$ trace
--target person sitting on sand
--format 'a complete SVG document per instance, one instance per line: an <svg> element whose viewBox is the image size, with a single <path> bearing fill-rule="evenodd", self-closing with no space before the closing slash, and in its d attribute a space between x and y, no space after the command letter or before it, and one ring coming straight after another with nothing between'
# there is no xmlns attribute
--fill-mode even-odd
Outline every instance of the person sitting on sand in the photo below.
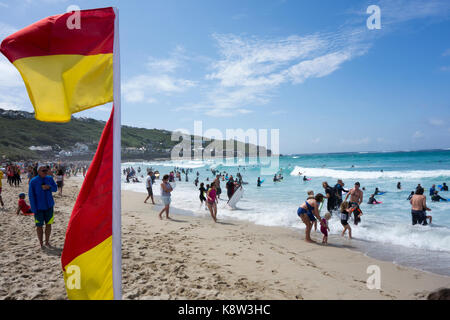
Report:
<svg viewBox="0 0 450 320"><path fill-rule="evenodd" d="M324 196L319 193L312 199L306 200L305 203L301 204L297 211L298 216L299 216L306 227L305 234L305 241L311 243L316 243L312 240L310 235L312 227L312 224L316 219L320 221L321 225L323 225L323 222L320 216L319 211L319 204L323 202Z"/></svg>
<svg viewBox="0 0 450 320"><path fill-rule="evenodd" d="M165 210L166 214L166 218L169 219L169 211L171 200L171 193L173 189L169 182L169 174L168 176L167 174L163 176L163 180L160 186L161 186L161 198L164 205L164 207L159 214L159 217L162 221L162 215Z"/></svg>
<svg viewBox="0 0 450 320"><path fill-rule="evenodd" d="M345 201L341 204L340 210L341 212L341 223L344 228L343 233L342 231L342 236L344 236L346 231L348 230L349 234L349 238L352 239L352 234L350 225L348 223L352 210L350 207L349 202Z"/></svg>
<svg viewBox="0 0 450 320"><path fill-rule="evenodd" d="M216 184L213 183L207 193L207 202L206 202L209 209L214 222L217 222L217 193Z"/></svg>
<svg viewBox="0 0 450 320"><path fill-rule="evenodd" d="M323 238L322 242L323 244L327 244L328 236L328 231L330 231L330 229L328 225L328 220L332 219L331 218L331 214L328 212L327 212L322 220L321 231L322 235L323 233Z"/></svg>
<svg viewBox="0 0 450 320"><path fill-rule="evenodd" d="M18 207L16 213L18 216L21 210L23 214L24 215L33 215L33 212L31 211L31 207L26 203L25 198L26 197L25 193L21 193L19 194Z"/></svg>

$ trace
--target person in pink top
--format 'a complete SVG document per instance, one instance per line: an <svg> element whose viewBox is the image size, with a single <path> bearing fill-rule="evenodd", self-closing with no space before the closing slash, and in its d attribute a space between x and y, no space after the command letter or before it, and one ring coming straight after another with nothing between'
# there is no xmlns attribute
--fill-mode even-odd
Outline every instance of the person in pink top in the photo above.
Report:
<svg viewBox="0 0 450 320"><path fill-rule="evenodd" d="M207 205L209 209L214 222L217 222L217 194L216 185L213 183L207 193Z"/></svg>

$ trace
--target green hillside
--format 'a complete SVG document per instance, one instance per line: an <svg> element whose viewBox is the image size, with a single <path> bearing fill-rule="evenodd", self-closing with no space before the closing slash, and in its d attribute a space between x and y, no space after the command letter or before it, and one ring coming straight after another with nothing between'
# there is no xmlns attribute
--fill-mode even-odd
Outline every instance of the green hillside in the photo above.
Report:
<svg viewBox="0 0 450 320"><path fill-rule="evenodd" d="M94 154L105 123L104 121L82 118L74 118L68 123L47 123L34 120L34 114L26 112L0 109L0 160L20 160L45 159L52 160L56 158L78 160L91 160ZM137 128L122 125L122 156L123 160L132 159L142 159L169 158L171 149L179 142L170 140L172 132L164 130ZM38 150L29 150L35 146ZM248 150L248 144L245 149ZM205 146L207 142L202 144Z"/></svg>

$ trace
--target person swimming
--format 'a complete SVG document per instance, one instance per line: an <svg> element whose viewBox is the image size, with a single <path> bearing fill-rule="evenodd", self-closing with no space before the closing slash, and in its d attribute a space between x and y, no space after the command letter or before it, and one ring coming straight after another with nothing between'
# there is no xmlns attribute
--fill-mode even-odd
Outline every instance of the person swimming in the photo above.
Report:
<svg viewBox="0 0 450 320"><path fill-rule="evenodd" d="M369 197L368 204L378 204L379 202L375 199L375 195L373 194Z"/></svg>

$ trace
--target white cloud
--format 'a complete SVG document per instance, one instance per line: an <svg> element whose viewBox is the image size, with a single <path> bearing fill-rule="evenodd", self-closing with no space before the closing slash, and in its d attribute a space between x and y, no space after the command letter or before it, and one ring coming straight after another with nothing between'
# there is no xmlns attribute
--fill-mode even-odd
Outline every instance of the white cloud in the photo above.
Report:
<svg viewBox="0 0 450 320"><path fill-rule="evenodd" d="M214 34L213 38L216 42L219 49L220 59L211 64L212 71L205 78L212 81L211 90L206 94L203 102L194 106L195 110L203 110L210 116L222 116L231 109L235 110L263 105L269 103L280 85L302 83L308 79L324 77L336 71L342 64L367 51L367 46L362 46L359 33L353 30L349 32L332 34L318 34L302 36L294 35L282 38L268 38L246 37L229 34Z"/></svg>
<svg viewBox="0 0 450 320"><path fill-rule="evenodd" d="M3 40L3 38L4 38L18 31L18 29L8 24L7 24L0 22L0 39Z"/></svg>
<svg viewBox="0 0 450 320"><path fill-rule="evenodd" d="M423 19L435 17L447 17L450 12L450 2L446 0L383 0L378 3L381 9L382 26L385 24L400 23L418 19Z"/></svg>
<svg viewBox="0 0 450 320"><path fill-rule="evenodd" d="M413 135L413 139L419 139L424 137L424 133L423 132L419 130L420 131L416 131Z"/></svg>
<svg viewBox="0 0 450 320"><path fill-rule="evenodd" d="M155 96L162 95L169 95L183 92L188 89L196 86L196 82L177 77L174 75L175 71L184 65L184 60L188 59L183 54L184 50L180 47L177 47L168 58L158 59L154 57L149 57L147 63L145 64L146 68L145 72L129 79L122 85L122 92L126 101L134 103L139 102L147 103L151 104L156 102Z"/></svg>
<svg viewBox="0 0 450 320"><path fill-rule="evenodd" d="M428 120L429 124L433 125L434 126L442 126L444 125L444 121L441 119L432 118Z"/></svg>

